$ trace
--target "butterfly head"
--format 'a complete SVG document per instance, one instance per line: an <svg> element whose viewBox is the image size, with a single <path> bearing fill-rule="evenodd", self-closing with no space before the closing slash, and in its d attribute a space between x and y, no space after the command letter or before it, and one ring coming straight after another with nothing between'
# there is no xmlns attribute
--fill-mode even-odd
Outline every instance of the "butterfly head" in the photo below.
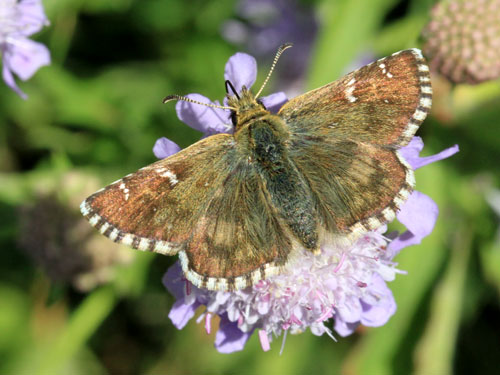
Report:
<svg viewBox="0 0 500 375"><path fill-rule="evenodd" d="M235 131L250 120L258 118L269 114L269 112L261 101L257 100L254 94L244 86L243 86L240 93L232 95L228 94L227 104L231 109L231 117L233 124L235 127Z"/></svg>
<svg viewBox="0 0 500 375"><path fill-rule="evenodd" d="M249 121L263 116L269 114L269 112L258 98L270 78L276 64L283 51L291 47L292 43L287 43L280 46L273 61L270 71L256 95L252 94L244 85L239 93L237 91L230 81L226 80L227 105L223 106L215 104L201 102L184 96L176 95L169 95L163 99L163 103L175 100L180 100L213 108L223 109L231 111L231 117L235 132ZM233 94L228 93L231 90Z"/></svg>

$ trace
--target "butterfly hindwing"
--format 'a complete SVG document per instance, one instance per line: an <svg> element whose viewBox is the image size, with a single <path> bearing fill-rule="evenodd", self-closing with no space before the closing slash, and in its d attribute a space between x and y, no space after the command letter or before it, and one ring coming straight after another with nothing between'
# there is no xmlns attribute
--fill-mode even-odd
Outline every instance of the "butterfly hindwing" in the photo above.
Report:
<svg viewBox="0 0 500 375"><path fill-rule="evenodd" d="M399 147L407 144L425 118L431 106L432 92L428 67L418 48L402 51L374 62L346 75L338 80L290 100L280 109L279 114L289 126L292 133L299 137L330 137L343 138L383 145Z"/></svg>
<svg viewBox="0 0 500 375"><path fill-rule="evenodd" d="M396 213L411 192L414 184L413 172L396 151L379 146L356 141L342 140L308 140L294 142L290 148L290 157L307 181L315 200L316 211L320 219L320 223L327 233L334 234L339 233L353 233L357 235L363 231L375 229L381 225L394 219Z"/></svg>
<svg viewBox="0 0 500 375"><path fill-rule="evenodd" d="M220 134L205 139L166 159L161 160L119 180L89 197L82 203L81 210L93 226L109 238L137 249L152 251L168 255L179 254L185 275L193 284L215 290L241 289L277 271L286 261L293 241L284 232L283 226L274 216L261 179L252 167L238 154L232 135Z"/></svg>

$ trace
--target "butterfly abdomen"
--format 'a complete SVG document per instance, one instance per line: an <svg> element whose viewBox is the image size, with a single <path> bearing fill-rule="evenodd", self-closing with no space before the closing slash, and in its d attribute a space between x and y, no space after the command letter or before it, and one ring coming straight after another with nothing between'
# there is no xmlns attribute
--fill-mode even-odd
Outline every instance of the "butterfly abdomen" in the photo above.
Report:
<svg viewBox="0 0 500 375"><path fill-rule="evenodd" d="M269 115L252 123L248 127L248 152L264 183L272 205L294 235L305 248L314 251L318 249L318 226L312 197L305 181L289 158L286 143L288 136L288 131L281 119L273 115Z"/></svg>

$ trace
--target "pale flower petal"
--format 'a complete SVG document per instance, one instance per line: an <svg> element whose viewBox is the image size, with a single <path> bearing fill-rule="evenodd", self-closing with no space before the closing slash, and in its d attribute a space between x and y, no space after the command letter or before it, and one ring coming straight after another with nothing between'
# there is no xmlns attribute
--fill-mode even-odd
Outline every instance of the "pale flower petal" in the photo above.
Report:
<svg viewBox="0 0 500 375"><path fill-rule="evenodd" d="M13 72L23 80L29 79L40 67L50 64L50 54L48 50L44 45L26 38L40 29L49 23L44 13L42 5L40 0L4 0L0 2L0 54L2 57L2 76L7 85L17 93L22 99L27 99L27 95L19 89L14 79Z"/></svg>
<svg viewBox="0 0 500 375"><path fill-rule="evenodd" d="M230 117L230 112L227 110L209 107L194 103L183 101L178 101L176 105L176 110L178 118L192 128L201 132L214 134L217 133L225 133L230 132L232 128ZM211 100L202 95L194 93L186 96L191 99L199 102L218 105L219 103L209 101Z"/></svg>
<svg viewBox="0 0 500 375"><path fill-rule="evenodd" d="M252 86L256 79L257 73L257 64L255 58L245 53L235 53L226 64L225 69L224 78L232 83L238 93L241 92L243 85L248 89ZM235 94L230 92L231 95Z"/></svg>
<svg viewBox="0 0 500 375"><path fill-rule="evenodd" d="M431 233L438 217L439 211L437 204L428 196L418 191L414 191L410 196L403 206L401 210L397 215L397 219L406 226L407 231L402 234L391 242L388 249L395 255L403 248L420 243L422 239Z"/></svg>
<svg viewBox="0 0 500 375"><path fill-rule="evenodd" d="M163 159L168 157L180 151L181 148L174 142L165 137L162 137L157 140L153 148L153 152L155 156L159 159Z"/></svg>
<svg viewBox="0 0 500 375"><path fill-rule="evenodd" d="M242 332L237 326L237 324L230 321L224 316L222 316L220 324L219 329L216 334L215 345L216 349L221 353L230 353L243 350L243 348L253 332Z"/></svg>
<svg viewBox="0 0 500 375"><path fill-rule="evenodd" d="M260 99L264 105L269 111L273 113L277 113L279 110L288 100L285 93L283 92L277 92L260 98Z"/></svg>
<svg viewBox="0 0 500 375"><path fill-rule="evenodd" d="M420 157L419 154L422 150L424 145L422 140L420 137L414 136L407 146L401 148L400 153L411 166L415 170L424 166L431 163L445 159L460 151L458 145L455 145L442 151L439 153L431 156L425 157Z"/></svg>
<svg viewBox="0 0 500 375"><path fill-rule="evenodd" d="M23 80L26 80L32 77L35 72L41 67L50 64L50 53L46 46L40 43L32 41L28 39L20 39L18 43L5 51L3 58L5 64L18 76Z"/></svg>

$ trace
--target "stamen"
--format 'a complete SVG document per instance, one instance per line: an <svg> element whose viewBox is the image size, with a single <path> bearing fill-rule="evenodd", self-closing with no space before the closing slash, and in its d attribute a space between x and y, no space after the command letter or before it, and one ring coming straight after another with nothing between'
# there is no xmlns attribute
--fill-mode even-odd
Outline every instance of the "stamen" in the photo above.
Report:
<svg viewBox="0 0 500 375"><path fill-rule="evenodd" d="M270 70L264 82L259 90L255 96L255 99L257 99L270 78L271 75L279 58L284 51L289 48L292 47L292 43L286 43L282 45L281 45L278 50L274 59Z"/></svg>
<svg viewBox="0 0 500 375"><path fill-rule="evenodd" d="M333 272L336 273L339 271L343 264L345 260L346 256L345 252L342 252L341 258L338 264L334 269Z"/></svg>
<svg viewBox="0 0 500 375"><path fill-rule="evenodd" d="M286 328L283 335L282 343L279 355L281 356L284 350L285 343L288 331Z"/></svg>
<svg viewBox="0 0 500 375"><path fill-rule="evenodd" d="M211 332L211 321L212 315L211 313L207 313L205 317L205 329L207 334L210 334Z"/></svg>
<svg viewBox="0 0 500 375"><path fill-rule="evenodd" d="M259 337L262 349L265 352L270 350L270 345L268 335L266 331L264 330L259 330Z"/></svg>

